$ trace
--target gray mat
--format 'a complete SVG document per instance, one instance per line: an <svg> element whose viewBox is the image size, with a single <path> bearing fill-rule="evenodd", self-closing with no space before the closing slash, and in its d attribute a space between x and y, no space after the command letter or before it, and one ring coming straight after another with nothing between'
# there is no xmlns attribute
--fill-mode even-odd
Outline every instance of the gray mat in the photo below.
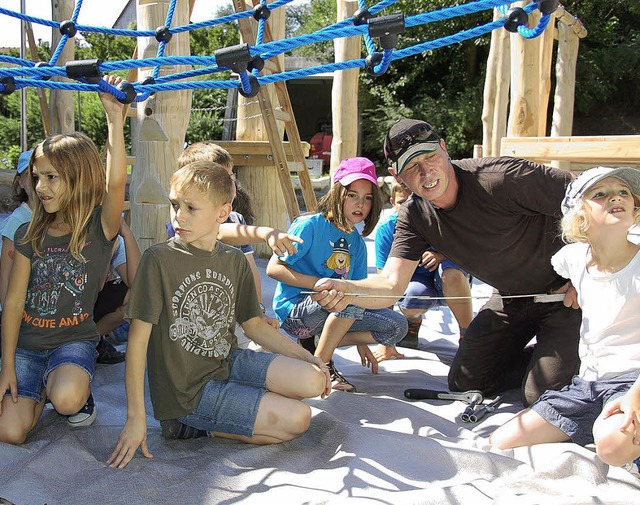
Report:
<svg viewBox="0 0 640 505"><path fill-rule="evenodd" d="M207 438L187 441L166 441L161 437L158 423L149 417L149 445L154 457L151 461L139 456L124 470L110 469L106 464L126 415L122 365L99 366L93 388L99 411L97 422L90 428L71 430L63 418L50 409L22 447L0 444L0 496L19 504L81 504L85 503L136 504L193 503L202 504L257 503L339 503L343 502L452 504L519 503L639 503L640 481L620 468L612 469L598 461L593 451L570 444L552 444L500 453L488 451L485 435L519 409L515 390L507 395L511 401L477 425L464 424L457 418L464 407L461 402L433 401L407 401L402 394L406 387L443 387L447 368L429 349L429 343L423 340L423 350L408 351L405 359L382 363L378 376L361 367L354 349L340 350L336 362L340 370L353 380L360 392L356 394L334 392L326 400L314 399L309 401L314 413L310 430L299 439L276 446L252 446L224 440Z"/></svg>
<svg viewBox="0 0 640 505"><path fill-rule="evenodd" d="M456 401L407 401L402 394L406 388L446 389L447 368L455 352L457 339L448 308L430 309L420 331L421 349L406 351L406 358L382 363L377 376L361 366L355 349L339 349L335 360L338 367L358 388L358 394L334 392L326 400L312 399L313 418L309 431L299 439L276 446L254 446L218 439L164 441L157 422L149 415L149 447L155 458L148 460L138 455L123 471L109 468L105 462L112 451L126 415L123 364L98 367L93 386L98 410L98 420L89 428L71 430L64 419L49 409L21 448L0 443L0 496L20 505L142 504L329 503L510 505L517 504L640 504L640 480L620 468L610 468L598 461L593 451L570 443L549 444L503 452L490 451L486 437L521 408L516 390L506 394L507 400L494 414L475 425L462 423L458 418L465 405ZM263 275L263 299L271 298L275 284L264 275L265 259L256 261ZM489 287L475 284L473 294L486 295ZM147 413L152 411L147 395ZM475 300L476 311L483 300Z"/></svg>

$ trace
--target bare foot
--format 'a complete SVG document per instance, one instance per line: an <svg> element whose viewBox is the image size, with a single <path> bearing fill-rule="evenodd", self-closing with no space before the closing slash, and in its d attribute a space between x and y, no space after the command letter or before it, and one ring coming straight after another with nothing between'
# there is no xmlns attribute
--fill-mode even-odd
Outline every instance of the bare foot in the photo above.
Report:
<svg viewBox="0 0 640 505"><path fill-rule="evenodd" d="M395 346L389 346L379 345L376 349L373 354L378 363L390 359L400 359L406 357L399 352Z"/></svg>

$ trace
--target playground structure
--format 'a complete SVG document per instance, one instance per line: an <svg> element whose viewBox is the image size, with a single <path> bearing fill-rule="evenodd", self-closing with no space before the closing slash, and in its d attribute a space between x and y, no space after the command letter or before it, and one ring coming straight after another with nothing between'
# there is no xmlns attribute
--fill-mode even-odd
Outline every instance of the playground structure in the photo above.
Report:
<svg viewBox="0 0 640 505"><path fill-rule="evenodd" d="M108 91L124 102L139 104L128 112L139 133L130 162L133 166L130 190L131 224L142 248L164 239L168 208L166 188L182 148L190 114L192 90L206 87L239 88L237 143L224 144L233 155L239 179L255 197L259 223L283 229L300 213L289 173L298 173L307 211L317 207L305 160L307 146L300 141L285 83L288 79L329 71L337 72L333 88L333 135L331 167L335 168L341 158L357 155L357 82L360 67L373 74L383 73L394 60L490 33L492 38L485 85L482 154L489 156L504 154L527 157L571 169L580 169L580 165L566 165L570 161L620 163L640 160L637 138L591 138L584 142L571 137L576 60L580 37L587 35L583 26L556 1L518 2L509 11L505 0L484 0L406 17L402 14L383 15L379 12L393 5L395 0L383 0L368 8L364 1L338 1L338 22L314 34L284 39L284 7L289 1L233 0L234 14L210 21L188 24L195 0L137 1L138 30L116 30L76 25L76 20L82 4L60 1L53 17L62 21L43 20L1 9L0 13L51 26L61 37L48 64L1 56L0 61L18 66L0 69L0 92L6 93L28 86L51 89L52 131L70 131L69 113L74 109L67 103L71 91ZM86 29L139 38L133 59L118 62L74 61L68 52L75 33ZM395 47L403 32L413 26L492 9L493 21L450 36L400 49ZM190 56L187 31L238 20L243 44L217 50L212 56ZM336 46L336 63L288 72L283 70L283 53L300 45L333 39ZM555 94L551 138L545 141L546 113L551 87L550 75L554 37L558 39ZM128 69L127 84L115 89L98 80L100 73ZM189 79L231 69L238 79L214 81ZM588 150L618 154L605 159L588 157ZM362 37L369 56L360 59ZM156 134L145 137L144 132L157 125ZM290 143L281 142L285 129ZM558 152L552 148L566 142ZM577 149L587 143L587 151Z"/></svg>

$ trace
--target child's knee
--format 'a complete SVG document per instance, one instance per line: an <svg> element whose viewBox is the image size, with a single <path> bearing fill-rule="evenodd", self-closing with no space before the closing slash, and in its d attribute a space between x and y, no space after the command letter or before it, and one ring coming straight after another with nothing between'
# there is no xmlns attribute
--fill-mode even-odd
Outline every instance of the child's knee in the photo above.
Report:
<svg viewBox="0 0 640 505"><path fill-rule="evenodd" d="M28 434L28 430L21 425L17 423L0 423L0 442L15 445L20 445L24 443Z"/></svg>
<svg viewBox="0 0 640 505"><path fill-rule="evenodd" d="M77 413L84 405L86 401L86 395L79 391L71 390L67 390L65 391L52 391L49 395L49 399L57 412L62 415L71 415Z"/></svg>
<svg viewBox="0 0 640 505"><path fill-rule="evenodd" d="M304 398L311 398L319 396L324 392L326 385L326 375L319 369L315 366L309 365L308 371L305 375Z"/></svg>
<svg viewBox="0 0 640 505"><path fill-rule="evenodd" d="M640 449L633 444L633 435L619 431L620 419L621 416L616 415L605 420L599 419L596 423L593 430L596 453L600 460L611 466L622 466L639 456Z"/></svg>
<svg viewBox="0 0 640 505"><path fill-rule="evenodd" d="M298 404L291 414L288 433L288 437L282 441L291 440L297 438L307 431L311 422L311 410L309 406L302 402L298 402Z"/></svg>

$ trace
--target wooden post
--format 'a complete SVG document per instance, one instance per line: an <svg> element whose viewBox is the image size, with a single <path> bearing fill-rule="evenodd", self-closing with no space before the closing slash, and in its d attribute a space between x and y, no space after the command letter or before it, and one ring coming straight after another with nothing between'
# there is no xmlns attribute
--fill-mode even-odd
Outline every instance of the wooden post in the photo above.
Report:
<svg viewBox="0 0 640 505"><path fill-rule="evenodd" d="M331 146L330 173L334 173L342 159L356 156L358 139L358 86L359 68L335 72L332 87L332 111L333 137ZM360 57L361 36L334 39L335 55L335 61L338 62L356 59ZM355 13L358 7L358 2L353 0L337 0L337 21L341 21L350 17Z"/></svg>
<svg viewBox="0 0 640 505"><path fill-rule="evenodd" d="M545 136L547 132L547 110L549 102L551 87L551 67L553 51L555 28L555 13L551 13L549 23L543 34L539 37L540 51L540 57L538 85L539 85L538 126L537 136Z"/></svg>
<svg viewBox="0 0 640 505"><path fill-rule="evenodd" d="M142 251L154 244L166 239L167 235L165 225L169 218L169 206L167 196L170 179L177 167L176 161L178 156L182 152L191 109L191 90L163 91L148 100L155 100L153 118L161 125L169 138L169 141L138 142L136 149L136 160L131 179L130 196L132 211L132 228ZM137 10L138 30L154 30L165 23L170 0L138 0ZM173 35L171 40L166 46L165 55L190 55L188 31ZM138 53L141 58L156 57L158 44L154 37L140 37L138 43ZM173 17L172 26L180 26L189 23L189 1L179 0ZM160 76L186 70L186 67L163 67L160 72ZM137 123L139 128L144 119L146 104L140 103L138 107ZM141 80L152 73L152 68L139 69L138 78Z"/></svg>
<svg viewBox="0 0 640 505"><path fill-rule="evenodd" d="M503 28L492 31L490 50L488 58L484 92L482 117L483 127L483 138L482 151L485 156L498 156L501 138L506 135L507 113L509 100L510 64L510 41L509 32ZM500 13L494 8L494 20L502 18Z"/></svg>
<svg viewBox="0 0 640 505"><path fill-rule="evenodd" d="M283 197L280 183L276 172L278 168L272 166L252 167L246 170L238 170L238 178L253 198L256 216L260 216L257 224L287 230L289 223L287 214L281 202ZM246 98L240 95L238 99L238 106L236 140L269 140L269 133L264 126L260 105L257 98ZM284 37L285 21L285 9L281 7L272 11L267 23L272 39L280 39ZM266 244L255 244L254 249L259 256L271 256L271 251ZM267 89L272 108L277 106L278 100L273 86L269 85ZM283 138L284 125L279 122L278 127L278 135ZM278 55L280 69L284 67L284 55ZM249 8L243 1L241 11ZM253 19L249 19L252 23L256 23ZM265 29L265 42L267 33Z"/></svg>
<svg viewBox="0 0 640 505"><path fill-rule="evenodd" d="M69 90L51 90L50 97L50 119L51 133L69 133L75 131L74 116L74 107L73 92ZM52 0L52 19L56 21L62 21L71 19L74 8L74 2L71 0ZM68 61L74 60L75 44L75 39L69 38L66 43L64 48L55 65L63 65ZM55 50L62 36L58 28L52 28L52 50ZM65 78L58 78L54 77L53 80L64 81L69 81Z"/></svg>
<svg viewBox="0 0 640 505"><path fill-rule="evenodd" d="M538 131L539 95L539 85L540 45L536 39L527 39L515 32L511 36L511 100L508 127L508 133L510 137L521 137L536 136ZM539 11L533 11L529 16L529 27L535 27L540 19ZM530 2L526 1L518 4L525 5Z"/></svg>
<svg viewBox="0 0 640 505"><path fill-rule="evenodd" d="M556 65L556 85L554 97L554 105L552 118L551 135L553 137L572 135L575 92L575 74L579 43L579 38L572 29L563 23L558 23L558 47ZM570 162L555 161L552 166L569 170Z"/></svg>

